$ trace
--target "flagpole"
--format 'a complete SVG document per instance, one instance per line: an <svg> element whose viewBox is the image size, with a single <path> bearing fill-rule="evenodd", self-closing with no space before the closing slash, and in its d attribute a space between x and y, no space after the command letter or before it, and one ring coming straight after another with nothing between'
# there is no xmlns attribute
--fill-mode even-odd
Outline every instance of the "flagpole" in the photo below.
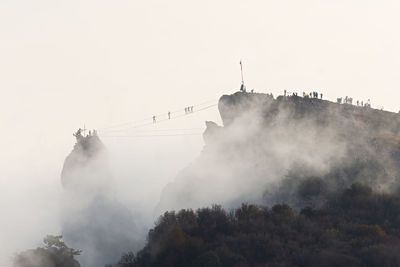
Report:
<svg viewBox="0 0 400 267"><path fill-rule="evenodd" d="M240 61L241 72L242 84L244 84L243 72L242 65L242 61Z"/></svg>

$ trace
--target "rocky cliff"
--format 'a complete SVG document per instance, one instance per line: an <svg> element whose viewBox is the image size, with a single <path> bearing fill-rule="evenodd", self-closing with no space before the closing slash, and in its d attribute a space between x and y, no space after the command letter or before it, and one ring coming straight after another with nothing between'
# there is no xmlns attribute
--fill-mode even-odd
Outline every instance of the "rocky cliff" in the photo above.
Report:
<svg viewBox="0 0 400 267"><path fill-rule="evenodd" d="M88 136L78 136L77 141L72 151L67 157L64 163L61 178L64 191L62 205L62 233L67 243L83 251L78 260L84 267L99 267L117 260L122 252L137 248L139 244L133 214L119 202L116 196L113 179L109 170L106 150L100 139L94 135Z"/></svg>
<svg viewBox="0 0 400 267"><path fill-rule="evenodd" d="M320 206L331 196L356 182L364 183L379 192L392 192L399 189L399 168L400 116L394 113L346 104L339 104L315 98L289 97L280 96L275 99L272 95L238 92L232 95L225 95L220 98L218 106L223 123L223 127L211 122L206 122L207 128L204 134L205 146L199 157L179 174L174 182L167 185L163 191L156 212L161 213L166 210L207 206L216 203L232 208L243 202L272 205L276 203L284 202L299 208L306 206Z"/></svg>

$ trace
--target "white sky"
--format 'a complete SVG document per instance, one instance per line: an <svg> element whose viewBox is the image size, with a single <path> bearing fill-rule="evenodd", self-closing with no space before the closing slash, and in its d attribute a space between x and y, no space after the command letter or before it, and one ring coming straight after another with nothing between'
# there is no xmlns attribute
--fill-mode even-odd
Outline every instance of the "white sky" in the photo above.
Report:
<svg viewBox="0 0 400 267"><path fill-rule="evenodd" d="M0 263L14 250L41 239L44 234L58 231L57 198L60 192L59 177L64 158L70 151L74 142L72 132L85 123L89 128L98 128L115 123L130 121L211 100L217 100L220 95L236 91L240 85L239 60L243 60L247 87L256 91L280 94L284 89L308 92L312 90L323 91L325 98L333 99L347 95L360 100L371 99L373 105L397 112L400 108L400 54L399 49L400 1L349 0L211 1L170 0L166 1L70 1L38 0L34 1L0 0L0 119L2 130L0 144L0 210L1 214ZM200 136L157 138L103 138L113 157L115 173L129 180L145 205L153 205L165 183L172 180L177 172L196 157L204 144ZM150 129L162 129L204 127L204 120L220 121L215 108ZM1 249L6 243L9 250Z"/></svg>

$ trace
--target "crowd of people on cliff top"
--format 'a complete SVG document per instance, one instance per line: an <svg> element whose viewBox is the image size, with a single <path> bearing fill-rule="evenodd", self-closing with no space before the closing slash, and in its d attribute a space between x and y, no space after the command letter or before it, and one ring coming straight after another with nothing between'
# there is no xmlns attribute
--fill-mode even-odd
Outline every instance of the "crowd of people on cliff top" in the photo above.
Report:
<svg viewBox="0 0 400 267"><path fill-rule="evenodd" d="M319 99L323 99L323 94L315 91L308 93L303 92L303 98L310 98ZM346 96L347 97L342 98L344 97L337 98L337 103L340 104L348 104L352 105L353 103L353 98ZM357 100L356 103L357 106L362 107L371 107L371 102L369 98L366 102ZM298 93L296 92L290 93L286 90L284 90L284 97L297 97L298 95Z"/></svg>
<svg viewBox="0 0 400 267"><path fill-rule="evenodd" d="M302 95L304 99L305 98L323 99L323 93L318 93L317 91L313 91L308 94L304 91ZM348 104L352 105L353 103L353 98L346 96L347 97L342 98L344 97L337 98L337 103L340 104ZM369 98L366 102L357 100L356 105L360 107L371 107L371 102ZM284 97L287 98L294 97L298 97L298 93L296 92L288 92L285 88L284 93ZM243 83L239 91L246 92L246 88ZM266 94L273 97L272 93L269 95L270 94ZM251 90L251 93L254 93L254 90Z"/></svg>
<svg viewBox="0 0 400 267"><path fill-rule="evenodd" d="M317 98L323 99L323 94L321 93L319 93L315 91L313 91L308 94L305 92L304 91L302 95L304 99L305 98L315 98L319 99ZM298 94L297 92L289 93L285 88L284 93L284 97L298 96Z"/></svg>
<svg viewBox="0 0 400 267"><path fill-rule="evenodd" d="M353 103L353 98L347 96L344 98L337 98L337 103L340 104L348 104L352 105ZM366 107L371 107L371 102L369 98L366 102L357 100L356 103L357 106Z"/></svg>

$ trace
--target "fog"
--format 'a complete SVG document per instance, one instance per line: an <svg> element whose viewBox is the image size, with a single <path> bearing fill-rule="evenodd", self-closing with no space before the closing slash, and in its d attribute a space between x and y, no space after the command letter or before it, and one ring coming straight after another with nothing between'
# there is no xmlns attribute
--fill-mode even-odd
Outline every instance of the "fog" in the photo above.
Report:
<svg viewBox="0 0 400 267"><path fill-rule="evenodd" d="M391 144L400 137L398 132L400 117L392 114L377 111L369 108L335 104L317 99L294 97L286 99L281 96L278 100L262 94L235 93L235 96L222 96L219 107L225 127L211 126L206 132L206 145L200 157L181 172L173 183L168 184L162 194L158 207L159 212L184 208L197 208L219 204L232 209L245 202L271 206L278 203L289 203L295 208L302 208L308 205L319 207L326 201L330 194L341 192L355 182L365 184L380 192L395 192L399 187L399 173L397 153L397 147Z"/></svg>
<svg viewBox="0 0 400 267"><path fill-rule="evenodd" d="M235 92L240 86L239 60L244 61L244 73L247 86L259 92L281 94L284 89L303 91L319 90L324 92L324 97L333 100L340 96L348 95L360 100L371 99L374 106L398 112L398 98L400 54L398 50L400 37L394 33L399 22L400 4L395 1L378 2L374 1L282 1L278 3L227 1L204 1L200 3L188 1L148 1L141 3L126 1L69 1L64 3L51 1L6 1L0 2L0 121L2 125L0 144L0 211L2 215L0 225L0 266L9 266L11 257L18 251L39 246L45 234L57 234L61 232L61 215L62 190L60 174L65 157L70 153L75 142L72 134L78 127L99 128L140 119L212 100L216 100L223 94ZM110 170L114 178L120 201L140 214L145 222L151 224L154 218L153 208L159 203L160 194L166 184L174 180L176 175L198 157L204 145L203 139L199 136L102 138L109 154ZM215 108L158 126L150 126L144 130L204 128L204 121L211 120L221 124L217 109ZM131 131L120 135L135 135L135 131Z"/></svg>

